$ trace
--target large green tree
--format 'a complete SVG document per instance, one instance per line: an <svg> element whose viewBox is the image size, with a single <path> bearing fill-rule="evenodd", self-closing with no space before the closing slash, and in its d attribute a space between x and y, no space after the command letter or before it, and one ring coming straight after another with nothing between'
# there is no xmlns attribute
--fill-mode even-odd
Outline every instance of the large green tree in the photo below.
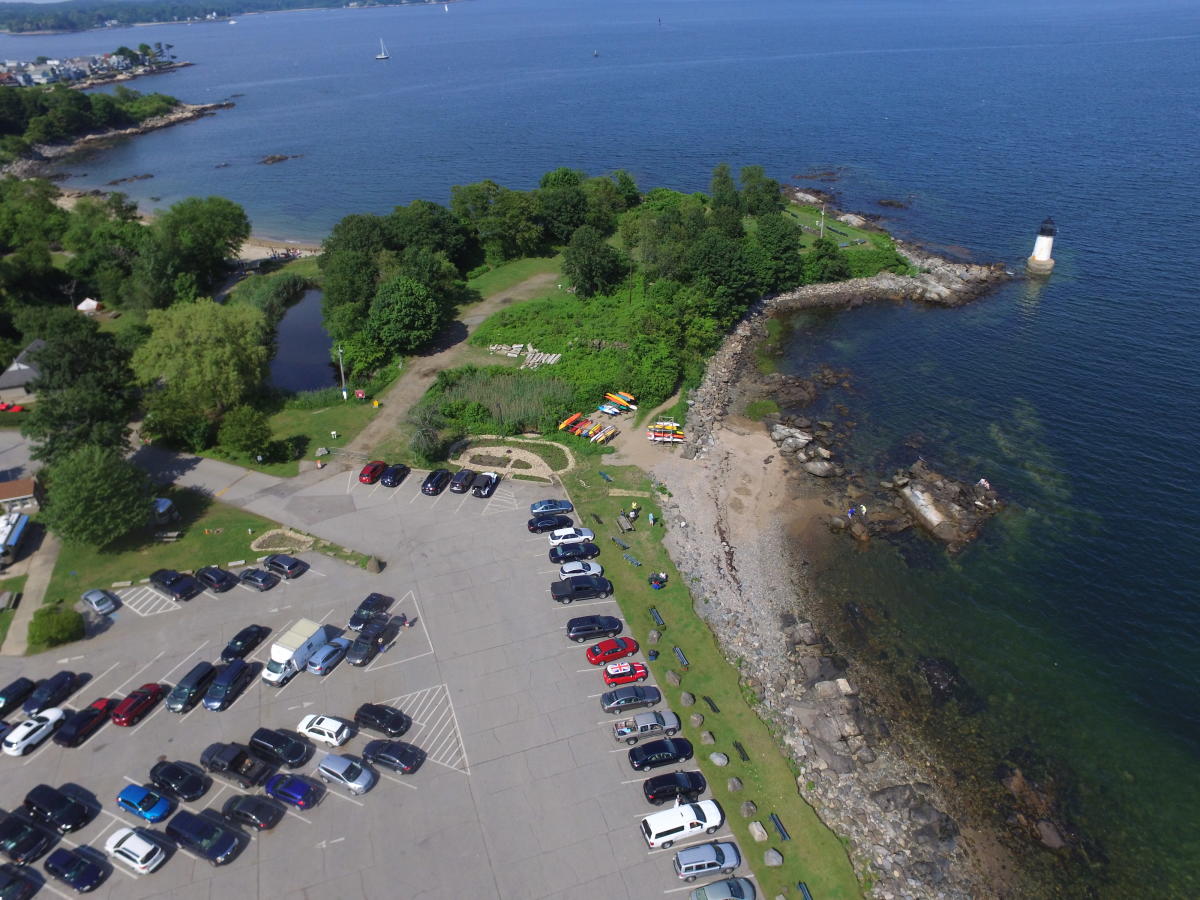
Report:
<svg viewBox="0 0 1200 900"><path fill-rule="evenodd" d="M151 330L150 338L136 350L132 361L133 371L139 381L146 386L164 386L177 394L179 400L213 418L239 403L263 381L270 358L270 333L263 313L258 309L241 304L221 305L204 299L191 303L179 303L167 309L149 311L147 322Z"/></svg>
<svg viewBox="0 0 1200 900"><path fill-rule="evenodd" d="M607 244L602 234L595 228L585 225L577 228L563 254L563 271L581 296L587 297L608 291L620 283L628 271L628 264L620 252Z"/></svg>
<svg viewBox="0 0 1200 900"><path fill-rule="evenodd" d="M730 238L740 238L743 233L742 217L743 213L742 200L733 178L732 172L728 164L722 163L714 168L710 188L712 219L712 224Z"/></svg>
<svg viewBox="0 0 1200 900"><path fill-rule="evenodd" d="M180 271L194 274L201 289L206 291L215 286L225 271L225 260L236 253L250 234L250 222L241 206L223 197L211 196L207 198L188 198L174 205L155 219L151 228L158 243L168 256L171 281Z"/></svg>
<svg viewBox="0 0 1200 900"><path fill-rule="evenodd" d="M828 238L818 238L804 258L804 280L808 283L820 283L844 280L850 277L851 269L845 254L834 241Z"/></svg>
<svg viewBox="0 0 1200 900"><path fill-rule="evenodd" d="M42 519L50 530L69 543L102 547L149 522L151 513L151 490L146 474L117 450L92 446L83 446L67 454L46 470L46 501L41 513Z"/></svg>
<svg viewBox="0 0 1200 900"><path fill-rule="evenodd" d="M437 332L443 321L443 308L427 287L407 275L399 275L381 284L372 303L365 331L377 345L392 355L411 350L429 341Z"/></svg>

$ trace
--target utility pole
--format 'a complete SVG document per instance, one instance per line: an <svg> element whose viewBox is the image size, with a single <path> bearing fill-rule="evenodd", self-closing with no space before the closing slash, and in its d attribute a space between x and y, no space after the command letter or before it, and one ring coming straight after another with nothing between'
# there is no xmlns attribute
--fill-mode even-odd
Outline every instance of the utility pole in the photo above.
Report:
<svg viewBox="0 0 1200 900"><path fill-rule="evenodd" d="M820 229L820 237L824 239L825 233L825 204L822 204L821 214Z"/></svg>
<svg viewBox="0 0 1200 900"><path fill-rule="evenodd" d="M339 368L341 380L341 391L344 401L348 401L348 393L346 387L343 360L343 347L339 344L337 349L339 362Z"/></svg>

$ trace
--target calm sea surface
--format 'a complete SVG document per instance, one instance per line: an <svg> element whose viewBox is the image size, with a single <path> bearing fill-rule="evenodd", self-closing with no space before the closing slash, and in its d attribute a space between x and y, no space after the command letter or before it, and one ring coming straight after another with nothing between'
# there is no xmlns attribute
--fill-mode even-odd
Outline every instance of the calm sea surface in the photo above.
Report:
<svg viewBox="0 0 1200 900"><path fill-rule="evenodd" d="M1016 283L961 311L884 306L794 320L781 366L804 375L822 360L854 371L854 464L868 472L911 461L915 452L961 476L985 475L1014 505L975 546L953 560L915 541L837 556L819 574L829 596L857 601L887 615L894 644L906 653L950 657L989 705L978 718L996 748L1023 746L1071 768L1074 819L1112 861L1098 876L1103 894L1139 879L1156 896L1195 896L1200 844L1200 517L1197 513L1200 365L1194 262L1200 192L1200 7L1192 0L952 2L764 0L578 0L480 0L458 4L240 17L237 24L153 27L54 37L0 38L4 58L59 56L165 40L196 67L135 85L201 103L236 96L236 108L202 121L146 136L69 166L79 187L146 172L155 177L125 187L150 209L190 195L223 194L245 205L260 235L317 240L346 212L383 212L419 197L447 203L451 185L489 177L513 187L531 187L543 171L564 164L597 173L625 167L645 186L703 189L714 163L759 164L782 181L812 169L836 169L842 206L889 213L892 229L1018 266L1046 214L1060 223L1056 272L1045 284ZM912 209L895 213L873 205L883 197L911 199ZM256 161L273 152L301 156L270 168ZM373 60L381 37L393 58ZM916 434L925 440L918 452L902 445Z"/></svg>

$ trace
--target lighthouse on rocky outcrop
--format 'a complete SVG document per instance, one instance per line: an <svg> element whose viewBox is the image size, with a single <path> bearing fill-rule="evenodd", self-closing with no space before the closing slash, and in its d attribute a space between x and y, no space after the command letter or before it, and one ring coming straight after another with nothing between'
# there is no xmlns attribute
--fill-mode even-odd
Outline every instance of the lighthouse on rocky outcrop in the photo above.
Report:
<svg viewBox="0 0 1200 900"><path fill-rule="evenodd" d="M1033 274L1049 274L1053 269L1055 262L1052 256L1053 245L1056 232L1056 227L1052 218L1047 218L1040 226L1032 254L1027 260L1027 269Z"/></svg>

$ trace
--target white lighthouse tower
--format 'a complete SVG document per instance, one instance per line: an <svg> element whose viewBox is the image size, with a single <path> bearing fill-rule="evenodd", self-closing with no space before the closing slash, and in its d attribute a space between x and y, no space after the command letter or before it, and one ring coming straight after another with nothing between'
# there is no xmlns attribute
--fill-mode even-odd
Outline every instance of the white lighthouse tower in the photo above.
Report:
<svg viewBox="0 0 1200 900"><path fill-rule="evenodd" d="M1055 264L1052 254L1053 245L1056 232L1056 227L1052 218L1047 218L1040 226L1032 254L1027 260L1027 268L1030 273L1046 275L1051 273Z"/></svg>

